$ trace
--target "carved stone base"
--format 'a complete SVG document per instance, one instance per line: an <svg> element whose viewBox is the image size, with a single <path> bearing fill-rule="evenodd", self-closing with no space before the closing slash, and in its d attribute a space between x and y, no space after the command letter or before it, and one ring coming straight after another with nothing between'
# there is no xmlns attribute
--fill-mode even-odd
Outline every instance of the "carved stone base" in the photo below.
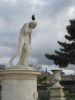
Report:
<svg viewBox="0 0 75 100"><path fill-rule="evenodd" d="M65 100L64 96L63 87L59 85L60 86L55 86L54 88L54 85L51 89L50 100Z"/></svg>
<svg viewBox="0 0 75 100"><path fill-rule="evenodd" d="M1 81L2 89L1 96L1 100L37 100L38 95L37 90L37 77L40 73L36 71L28 69L26 69L22 67L23 68L19 67L21 68L17 68L13 67L15 68L9 68L4 70L0 70L0 76L2 80Z"/></svg>

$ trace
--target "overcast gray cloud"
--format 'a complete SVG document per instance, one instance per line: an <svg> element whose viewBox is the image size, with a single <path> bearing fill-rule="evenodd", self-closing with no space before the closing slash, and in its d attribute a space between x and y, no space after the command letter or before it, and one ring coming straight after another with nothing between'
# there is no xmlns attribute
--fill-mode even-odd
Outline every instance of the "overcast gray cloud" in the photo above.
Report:
<svg viewBox="0 0 75 100"><path fill-rule="evenodd" d="M33 29L32 40L32 49L30 57L29 62L35 64L53 64L53 62L48 60L44 57L44 54L48 52L49 53L53 53L55 49L58 49L59 47L57 43L57 39L58 40L64 41L64 35L67 34L66 29L66 25L70 24L69 23L69 19L75 18L75 0L0 0L0 63L7 63L12 54L12 52L16 50L19 34L20 29L25 22L29 22L32 14L34 13L36 17L38 24L37 28L34 31Z"/></svg>

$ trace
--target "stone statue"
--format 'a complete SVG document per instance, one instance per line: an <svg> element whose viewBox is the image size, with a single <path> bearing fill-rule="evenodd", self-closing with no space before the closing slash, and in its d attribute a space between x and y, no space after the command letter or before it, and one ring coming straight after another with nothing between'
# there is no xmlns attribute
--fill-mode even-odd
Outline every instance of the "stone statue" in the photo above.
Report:
<svg viewBox="0 0 75 100"><path fill-rule="evenodd" d="M19 56L19 60L18 65L20 65L24 66L28 65L28 59L31 49L31 39L32 29L33 29L37 26L37 22L35 21L35 17L36 16L32 15L32 21L28 23L25 23L22 28L21 27L20 34L18 44L17 52L13 54L9 62L10 65L14 64L13 63L14 58L15 59L18 54Z"/></svg>

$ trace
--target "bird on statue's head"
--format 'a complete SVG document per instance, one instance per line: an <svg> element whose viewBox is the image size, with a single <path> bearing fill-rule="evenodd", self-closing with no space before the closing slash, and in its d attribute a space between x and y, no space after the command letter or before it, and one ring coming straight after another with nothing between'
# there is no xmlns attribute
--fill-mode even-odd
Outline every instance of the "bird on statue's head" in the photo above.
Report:
<svg viewBox="0 0 75 100"><path fill-rule="evenodd" d="M33 30L37 25L37 22L35 21L35 17L36 16L32 15L32 20L29 24L29 28L30 26Z"/></svg>

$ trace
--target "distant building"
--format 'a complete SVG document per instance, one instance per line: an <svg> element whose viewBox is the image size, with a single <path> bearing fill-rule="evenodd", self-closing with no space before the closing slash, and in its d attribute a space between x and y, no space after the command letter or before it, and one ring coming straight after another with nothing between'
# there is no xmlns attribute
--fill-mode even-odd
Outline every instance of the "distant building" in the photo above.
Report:
<svg viewBox="0 0 75 100"><path fill-rule="evenodd" d="M75 92L75 75L62 75L61 80L61 82L60 82L62 86L63 86L65 90L69 90L71 92Z"/></svg>

